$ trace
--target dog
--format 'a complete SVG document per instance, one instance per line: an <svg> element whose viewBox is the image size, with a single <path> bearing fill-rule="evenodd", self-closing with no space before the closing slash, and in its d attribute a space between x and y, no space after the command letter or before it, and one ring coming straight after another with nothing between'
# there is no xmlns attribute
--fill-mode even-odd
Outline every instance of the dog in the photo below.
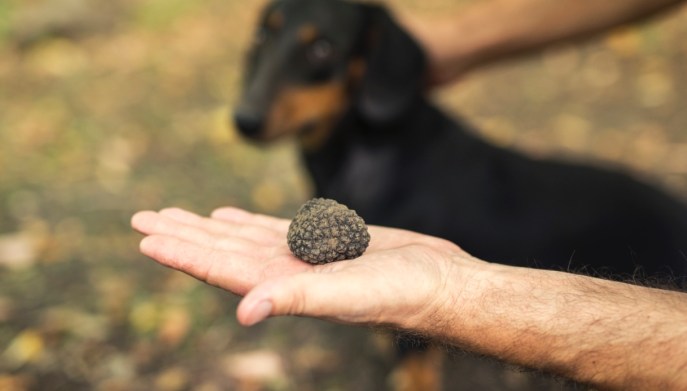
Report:
<svg viewBox="0 0 687 391"><path fill-rule="evenodd" d="M557 270L584 271L616 279L667 277L684 286L687 269L687 206L669 195L620 172L561 161L535 159L518 152L494 146L480 138L468 125L443 113L423 94L426 59L422 49L394 20L382 6L338 0L277 0L268 4L261 15L254 43L247 54L242 95L233 115L237 129L247 138L264 144L288 136L297 138L305 166L314 181L316 196L335 199L355 210L370 224L398 227L448 239L473 255L492 262Z"/></svg>

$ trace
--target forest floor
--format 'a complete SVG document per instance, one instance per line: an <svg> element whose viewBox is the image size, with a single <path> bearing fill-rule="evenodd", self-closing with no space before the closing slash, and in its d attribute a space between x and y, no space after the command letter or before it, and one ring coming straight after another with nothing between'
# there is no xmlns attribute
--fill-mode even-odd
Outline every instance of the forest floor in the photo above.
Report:
<svg viewBox="0 0 687 391"><path fill-rule="evenodd" d="M243 52L250 40L259 3L236 0L129 0L107 1L63 0L3 0L0 4L0 330L0 390L197 390L379 390L385 387L393 355L393 341L381 332L298 318L273 319L250 329L240 327L235 320L236 298L179 273L166 270L137 253L138 235L130 230L129 219L136 210L181 206L203 214L227 204L288 218L309 195L312 188L291 142L263 148L241 141L228 120L238 90ZM567 46L477 72L435 96L442 106L470 122L490 141L541 157L554 156L621 168L685 198L687 189L687 9L579 46ZM582 387L448 349L445 381L447 390L556 390ZM387 1L395 7L431 17L457 11L473 1Z"/></svg>

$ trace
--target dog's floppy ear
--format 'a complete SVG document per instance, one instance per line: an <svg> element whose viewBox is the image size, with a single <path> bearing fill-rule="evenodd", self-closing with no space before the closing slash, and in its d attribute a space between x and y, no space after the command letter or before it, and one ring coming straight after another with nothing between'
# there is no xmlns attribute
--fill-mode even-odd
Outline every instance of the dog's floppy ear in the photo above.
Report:
<svg viewBox="0 0 687 391"><path fill-rule="evenodd" d="M379 124L389 123L398 118L409 106L415 97L421 91L425 67L425 56L419 45L396 23L385 9L380 6L366 5L367 16L366 50L367 67L361 88L361 93L359 101L359 108L362 115L370 121Z"/></svg>

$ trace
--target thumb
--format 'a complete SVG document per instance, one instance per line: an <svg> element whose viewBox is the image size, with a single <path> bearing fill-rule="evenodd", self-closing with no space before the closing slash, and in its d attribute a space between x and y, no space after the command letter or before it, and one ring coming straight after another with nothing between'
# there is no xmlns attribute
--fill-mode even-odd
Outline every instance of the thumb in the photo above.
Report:
<svg viewBox="0 0 687 391"><path fill-rule="evenodd" d="M315 273L309 272L275 278L264 282L256 286L243 298L237 309L237 317L240 323L245 326L251 326L271 316L288 315L298 315L322 318L346 318L350 313L350 309L354 307L351 303L355 299L349 295L356 290L344 281L343 277L328 273Z"/></svg>

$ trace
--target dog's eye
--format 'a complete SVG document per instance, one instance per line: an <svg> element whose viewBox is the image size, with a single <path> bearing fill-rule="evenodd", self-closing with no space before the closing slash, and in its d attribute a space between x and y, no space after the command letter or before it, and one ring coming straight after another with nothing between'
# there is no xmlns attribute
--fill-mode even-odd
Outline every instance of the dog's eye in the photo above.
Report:
<svg viewBox="0 0 687 391"><path fill-rule="evenodd" d="M308 58L310 62L315 64L319 64L328 60L332 57L334 50L333 46L331 42L325 39L320 38L314 41L309 47L307 52Z"/></svg>

